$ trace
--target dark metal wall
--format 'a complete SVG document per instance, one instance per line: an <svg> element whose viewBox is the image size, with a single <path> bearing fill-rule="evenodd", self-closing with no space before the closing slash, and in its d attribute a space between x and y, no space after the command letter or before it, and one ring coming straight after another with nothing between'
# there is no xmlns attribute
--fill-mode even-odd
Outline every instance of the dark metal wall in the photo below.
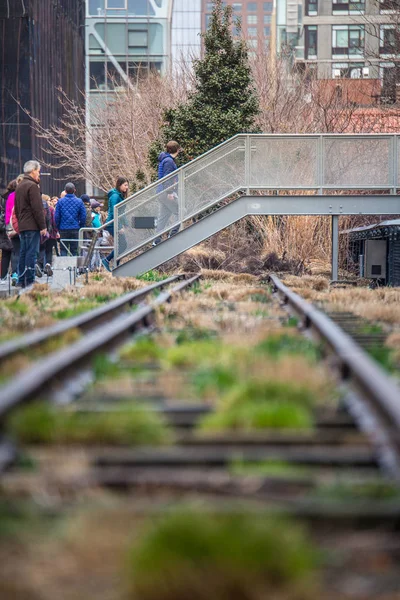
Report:
<svg viewBox="0 0 400 600"><path fill-rule="evenodd" d="M18 105L18 100L23 107L46 128L59 123L64 111L57 99L57 88L62 88L70 98L79 103L83 103L84 77L84 0L0 0L0 190L21 172L24 162L32 157L42 161L46 156L46 141L38 138L32 129L30 119ZM63 171L52 170L50 177L42 177L42 191L51 195L58 194L64 182L55 180L63 177Z"/></svg>
<svg viewBox="0 0 400 600"><path fill-rule="evenodd" d="M400 286L400 235L398 239L393 239L389 240L388 257L389 261L389 275L388 282L390 286L396 287Z"/></svg>

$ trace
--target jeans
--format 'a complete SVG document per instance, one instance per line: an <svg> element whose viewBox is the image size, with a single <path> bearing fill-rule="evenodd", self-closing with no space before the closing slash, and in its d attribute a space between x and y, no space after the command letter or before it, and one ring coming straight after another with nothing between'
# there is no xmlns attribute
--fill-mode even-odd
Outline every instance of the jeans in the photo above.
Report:
<svg viewBox="0 0 400 600"><path fill-rule="evenodd" d="M35 279L35 267L37 255L39 251L40 241L40 234L39 230L32 230L20 232L20 253L18 269L19 279L18 284L25 287L33 283Z"/></svg>
<svg viewBox="0 0 400 600"><path fill-rule="evenodd" d="M77 255L78 247L78 241L63 241L66 240L78 240L79 236L79 229L72 230L60 230L60 238L61 252L61 256L66 256L70 255L75 256Z"/></svg>
<svg viewBox="0 0 400 600"><path fill-rule="evenodd" d="M122 252L127 249L127 243L126 238L123 232L123 230L120 230L119 247L119 251ZM113 223L106 228L109 233L114 237L114 228ZM106 259L108 262L112 260L113 260L115 253L113 249L108 256L107 255ZM119 264L119 260L117 260L117 265Z"/></svg>
<svg viewBox="0 0 400 600"><path fill-rule="evenodd" d="M53 259L53 248L57 249L57 240L52 238L48 238L40 248L39 265L43 269L46 264L52 265Z"/></svg>
<svg viewBox="0 0 400 600"><path fill-rule="evenodd" d="M157 222L157 232L164 230L172 215L176 221L179 216L179 208L178 201L177 197L172 200L168 199L169 194L165 193L165 195L160 196L159 200L160 202L160 207L159 214ZM180 227L179 223L173 227L169 233L169 237L178 233ZM153 243L157 244L162 241L161 235L160 237L156 238Z"/></svg>

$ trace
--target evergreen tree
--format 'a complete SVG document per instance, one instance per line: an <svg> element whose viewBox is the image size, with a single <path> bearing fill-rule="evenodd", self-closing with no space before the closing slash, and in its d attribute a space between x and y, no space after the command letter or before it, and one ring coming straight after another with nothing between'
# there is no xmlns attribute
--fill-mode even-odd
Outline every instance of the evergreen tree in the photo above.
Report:
<svg viewBox="0 0 400 600"><path fill-rule="evenodd" d="M203 34L205 54L203 59L194 61L195 87L187 102L165 112L165 124L162 130L162 139L152 146L150 153L151 164L155 165L157 155L167 141L173 139L180 143L185 151L179 156L181 164L198 156L236 134L244 132L256 132L254 121L259 109L257 96L252 84L251 70L248 61L247 45L243 39L234 39L232 33L232 10L230 6L223 7L222 0L214 0L214 6L207 31ZM240 20L235 24L240 31Z"/></svg>

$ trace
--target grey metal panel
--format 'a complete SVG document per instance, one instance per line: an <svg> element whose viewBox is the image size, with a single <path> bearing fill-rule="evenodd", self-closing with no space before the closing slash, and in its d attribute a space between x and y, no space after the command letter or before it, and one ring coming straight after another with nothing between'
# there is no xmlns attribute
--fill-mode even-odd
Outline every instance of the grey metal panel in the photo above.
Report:
<svg viewBox="0 0 400 600"><path fill-rule="evenodd" d="M400 210L400 200L398 196L390 195L386 196L244 196L232 202L156 246L114 269L113 276L135 276L157 267L208 238L247 215L310 215L371 214L398 214Z"/></svg>

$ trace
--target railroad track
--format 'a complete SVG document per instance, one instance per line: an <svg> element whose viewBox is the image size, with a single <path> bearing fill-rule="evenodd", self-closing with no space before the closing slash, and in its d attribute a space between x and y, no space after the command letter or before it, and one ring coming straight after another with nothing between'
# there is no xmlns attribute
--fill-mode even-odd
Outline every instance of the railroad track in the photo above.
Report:
<svg viewBox="0 0 400 600"><path fill-rule="evenodd" d="M336 370L339 384L344 386L343 400L339 407L317 407L314 416L314 427L311 431L271 430L247 432L201 433L196 429L200 420L214 410L211 404L152 398L142 400L151 411L163 417L173 432L173 444L166 446L107 444L91 444L77 450L72 445L62 448L63 456L75 453L89 465L83 475L70 483L79 490L86 487L105 488L134 495L143 501L142 510L146 512L156 506L158 497L178 498L195 495L213 500L220 509L228 507L226 503L246 500L272 511L285 511L308 522L317 533L334 528L346 535L361 528L374 537L377 528L388 536L379 544L388 561L400 550L400 541L395 533L400 523L400 493L398 489L400 478L400 425L399 390L389 378L338 324L293 293L275 276L270 277L276 298L291 314L295 314L305 335L311 335L322 343L328 364ZM40 396L43 390L65 386L76 371L90 369L92 359L100 350L108 353L138 332L153 334L152 320L155 310L198 281L196 276L185 279L176 286L177 278L172 278L130 294L88 314L26 337L7 344L10 351L16 353L25 347L35 348L49 337L67 331L69 326L81 329L86 335L72 345L43 358L0 390L0 420L3 424L16 408ZM66 414L125 414L128 399L121 390L120 396L109 401L105 397L58 407ZM13 457L13 446L5 440L0 449L0 464L7 465ZM164 286L174 286L145 305L140 305L132 312L128 308ZM160 370L151 365L152 378L157 379ZM0 346L0 356L6 356L4 346ZM384 500L386 491L391 496L391 501ZM51 455L51 446L46 452Z"/></svg>
<svg viewBox="0 0 400 600"><path fill-rule="evenodd" d="M110 469L118 467L121 480L121 467L148 469L163 466L169 469L225 466L231 462L229 456L242 456L244 462L283 461L291 464L327 468L332 467L335 473L341 469L356 468L372 471L375 478L381 468L394 481L400 481L400 409L398 401L399 391L382 371L339 326L291 291L276 276L271 276L271 282L280 302L299 318L303 330L316 336L333 357L333 363L348 387L340 413L321 409L315 420L316 428L313 434L273 432L247 435L235 434L215 436L202 439L192 432L198 419L211 411L210 406L202 405L151 403L154 411L162 413L176 432L176 446L164 452L147 450L145 455L138 450L114 451L109 461L103 457L92 461L95 465ZM131 312L126 309L148 297L153 292L175 283L181 276L176 276L126 295L99 308L67 321L9 342L0 346L0 357L4 358L36 347L41 343L74 328L84 332L84 337L73 344L39 360L30 368L0 388L0 420L4 419L19 406L40 396L42 392L64 387L73 374L75 379L78 371L87 372L94 356L100 352L108 352L120 345L139 330L148 332L156 308L171 299L175 293L185 290L198 280L199 276L188 278L171 289L160 294L156 300ZM8 442L3 449L4 465L11 456ZM94 408L78 408L78 410L111 410L101 405Z"/></svg>

